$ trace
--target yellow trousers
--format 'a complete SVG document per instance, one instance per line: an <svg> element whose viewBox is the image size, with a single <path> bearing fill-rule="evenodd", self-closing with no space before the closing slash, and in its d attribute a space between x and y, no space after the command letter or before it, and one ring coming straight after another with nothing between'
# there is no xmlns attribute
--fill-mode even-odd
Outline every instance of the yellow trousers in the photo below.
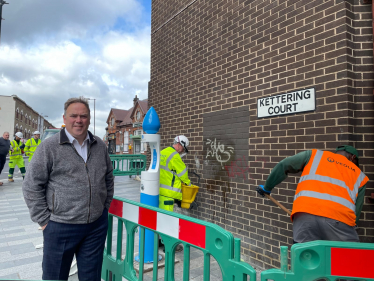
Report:
<svg viewBox="0 0 374 281"><path fill-rule="evenodd" d="M9 170L8 179L12 179L13 177L14 169L17 165L21 171L22 177L24 177L26 172L25 167L24 161L23 157L21 158L11 159L9 162Z"/></svg>

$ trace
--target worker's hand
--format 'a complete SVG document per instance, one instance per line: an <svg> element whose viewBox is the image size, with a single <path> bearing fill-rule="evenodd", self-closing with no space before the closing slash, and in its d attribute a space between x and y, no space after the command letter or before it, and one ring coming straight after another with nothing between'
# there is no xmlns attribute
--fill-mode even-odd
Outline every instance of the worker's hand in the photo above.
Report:
<svg viewBox="0 0 374 281"><path fill-rule="evenodd" d="M262 197L265 197L265 193L266 194L270 195L271 191L269 191L265 190L263 185L259 185L256 190Z"/></svg>
<svg viewBox="0 0 374 281"><path fill-rule="evenodd" d="M42 226L42 231L44 231L44 230L47 226L49 224L45 224L47 225Z"/></svg>

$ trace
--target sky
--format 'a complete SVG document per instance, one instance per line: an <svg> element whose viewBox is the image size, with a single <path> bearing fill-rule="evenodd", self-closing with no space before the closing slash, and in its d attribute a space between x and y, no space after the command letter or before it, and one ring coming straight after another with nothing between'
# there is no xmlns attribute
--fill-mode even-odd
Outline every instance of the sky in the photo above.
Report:
<svg viewBox="0 0 374 281"><path fill-rule="evenodd" d="M136 94L140 99L146 99L148 94L148 83L150 79L151 0L113 0L109 1L95 0L6 0L10 4L3 7L0 52L0 95L17 95L39 113L49 117L45 118L58 128L62 125L63 105L68 98L81 96L96 100L95 105L96 120L95 133L102 138L105 134L106 121L111 108L130 109ZM90 104L92 115L90 129L93 133L93 114L94 100Z"/></svg>

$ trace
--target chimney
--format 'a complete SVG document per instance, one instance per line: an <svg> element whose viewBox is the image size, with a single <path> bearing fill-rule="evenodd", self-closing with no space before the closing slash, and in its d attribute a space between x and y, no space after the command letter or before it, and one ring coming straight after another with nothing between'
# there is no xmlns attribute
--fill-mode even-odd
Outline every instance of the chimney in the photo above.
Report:
<svg viewBox="0 0 374 281"><path fill-rule="evenodd" d="M140 99L138 99L137 95L136 95L133 101L134 103L134 108L136 104L136 102Z"/></svg>

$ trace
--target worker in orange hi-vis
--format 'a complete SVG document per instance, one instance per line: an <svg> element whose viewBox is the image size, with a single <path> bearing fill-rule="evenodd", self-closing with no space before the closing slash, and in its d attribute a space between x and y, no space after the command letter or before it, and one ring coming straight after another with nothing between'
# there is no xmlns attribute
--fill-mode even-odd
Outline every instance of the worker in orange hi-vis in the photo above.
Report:
<svg viewBox="0 0 374 281"><path fill-rule="evenodd" d="M302 152L287 158L278 163L271 172L264 186L260 185L256 191L261 195L270 194L273 188L287 178L288 173L297 173L303 171L295 193L291 218L293 222L293 237L294 243L307 242L317 240L344 241L359 242L359 238L355 227L359 219L363 204L366 185L369 179L359 168L359 155L355 147L344 145L336 148L335 153L327 151L323 151L314 149Z"/></svg>

